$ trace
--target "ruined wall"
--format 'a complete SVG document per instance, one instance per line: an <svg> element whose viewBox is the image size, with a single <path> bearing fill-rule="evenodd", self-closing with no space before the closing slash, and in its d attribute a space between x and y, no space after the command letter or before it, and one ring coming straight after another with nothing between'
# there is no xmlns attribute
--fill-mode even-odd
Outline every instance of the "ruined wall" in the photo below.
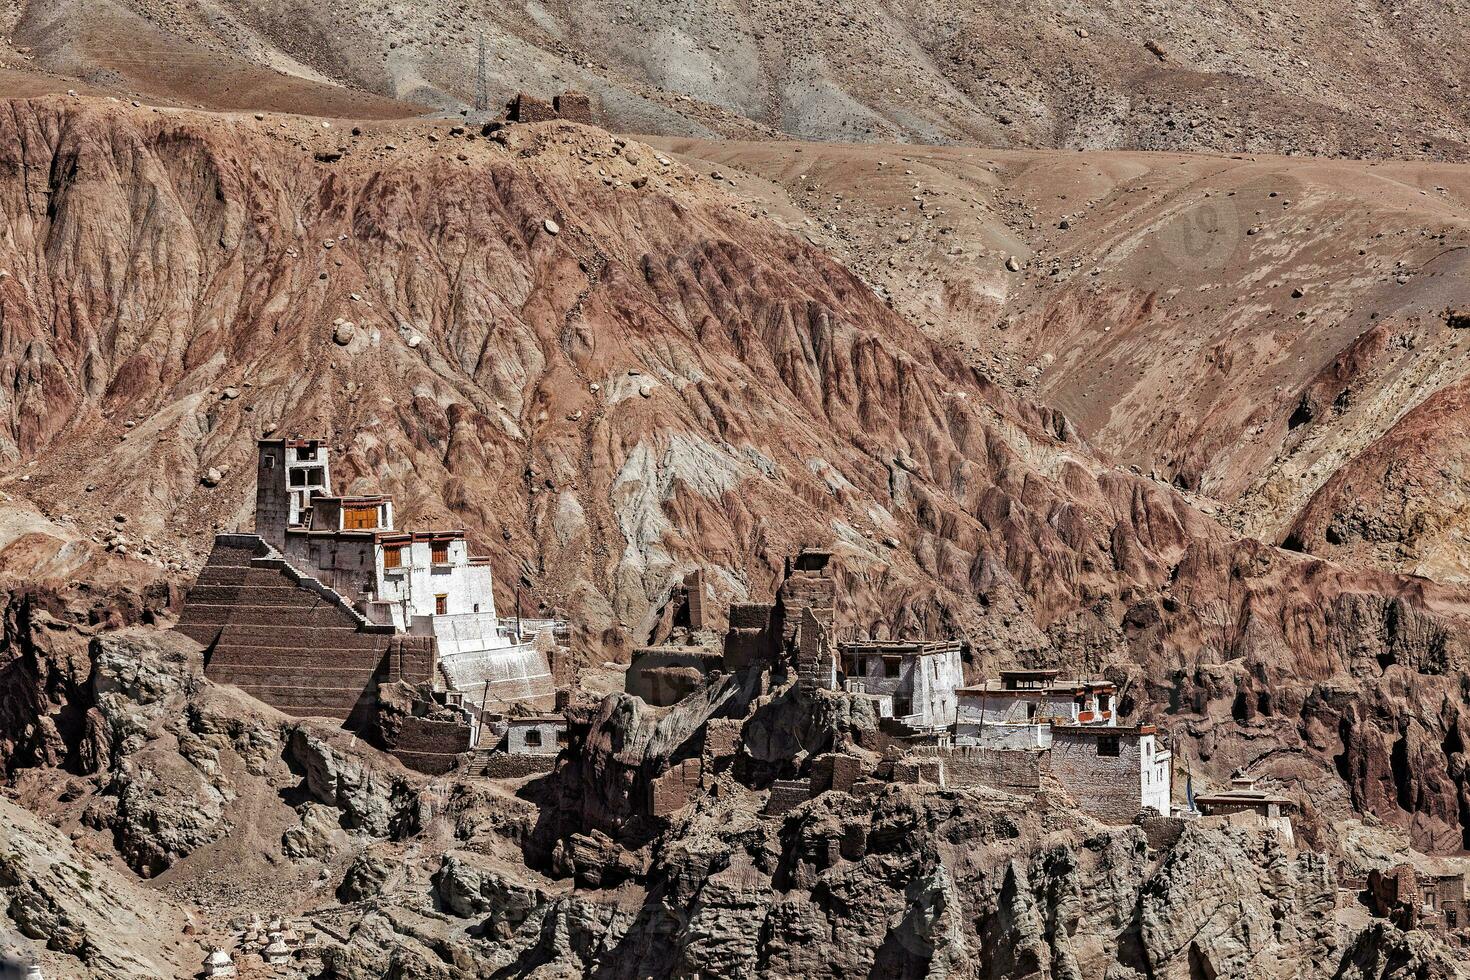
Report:
<svg viewBox="0 0 1470 980"><path fill-rule="evenodd" d="M511 122L528 123L548 121L557 119L557 113L552 103L525 92L518 92L510 104L507 117Z"/></svg>
<svg viewBox="0 0 1470 980"><path fill-rule="evenodd" d="M836 586L828 556L822 553L804 552L788 564L787 576L778 590L776 618L780 631L780 639L783 649L790 649L794 644L803 609L810 609L817 620L830 634L834 627Z"/></svg>
<svg viewBox="0 0 1470 980"><path fill-rule="evenodd" d="M585 93L575 90L569 90L553 98L553 107L559 117L568 121L588 125L594 124L592 104L590 97Z"/></svg>
<svg viewBox="0 0 1470 980"><path fill-rule="evenodd" d="M1041 778L1048 768L1047 753L1040 751L1021 751L963 746L951 748L917 748L910 753L911 757L942 762L944 769L944 782L947 787L985 786L1027 796L1034 795L1040 791Z"/></svg>
<svg viewBox="0 0 1470 980"><path fill-rule="evenodd" d="M772 663L777 653L776 638L773 632L774 604L731 604L729 614L729 629L725 637L723 658L725 669L731 671L744 669L754 664Z"/></svg>
<svg viewBox="0 0 1470 980"><path fill-rule="evenodd" d="M768 815L781 815L807 801L812 796L808 780L776 780L772 784L767 802L763 812Z"/></svg>
<svg viewBox="0 0 1470 980"><path fill-rule="evenodd" d="M638 696L650 705L666 707L677 703L704 685L708 673L724 668L723 654L699 648L685 647L649 647L635 650L629 667L625 675L625 688L628 693Z"/></svg>
<svg viewBox="0 0 1470 980"><path fill-rule="evenodd" d="M421 772L438 775L452 770L458 762L459 755L470 750L470 727L457 722L410 717L403 720L391 754L409 767Z"/></svg>
<svg viewBox="0 0 1470 980"><path fill-rule="evenodd" d="M660 776L650 781L648 811L652 816L661 817L670 815L687 805L700 786L703 765L701 757L691 757L673 766Z"/></svg>

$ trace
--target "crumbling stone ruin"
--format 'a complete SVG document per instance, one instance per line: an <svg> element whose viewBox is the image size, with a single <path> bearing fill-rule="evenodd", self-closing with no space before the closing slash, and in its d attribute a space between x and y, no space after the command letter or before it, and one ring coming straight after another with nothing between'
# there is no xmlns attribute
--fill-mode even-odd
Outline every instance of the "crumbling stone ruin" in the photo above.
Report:
<svg viewBox="0 0 1470 980"><path fill-rule="evenodd" d="M523 91L517 93L507 106L506 122L529 123L562 120L588 125L595 124L591 100L587 94L574 90L569 90L553 97L550 102Z"/></svg>
<svg viewBox="0 0 1470 980"><path fill-rule="evenodd" d="M831 552L807 548L788 562L774 602L732 604L722 643L705 634L696 645L689 631L662 630L669 641L636 650L626 677L626 691L650 706L667 709L704 695L724 679L753 671L765 678L760 691L794 680L794 691L807 701L839 695L849 712L860 712L871 720L817 760L805 778L773 773L766 812L779 813L834 787L862 795L898 781L943 786L982 786L1033 796L1047 784L1063 788L1095 819L1127 824L1141 813L1171 815L1172 757L1151 725L1119 726L1116 719L1117 687L1109 681L1062 679L1059 670L1002 670L999 680L966 686L961 641L922 639L858 639L834 643L837 595ZM684 765L666 778L672 787L693 784L694 768ZM662 811L683 792L667 787L653 794ZM705 620L702 585L697 622ZM689 613L681 609L671 613L675 621Z"/></svg>

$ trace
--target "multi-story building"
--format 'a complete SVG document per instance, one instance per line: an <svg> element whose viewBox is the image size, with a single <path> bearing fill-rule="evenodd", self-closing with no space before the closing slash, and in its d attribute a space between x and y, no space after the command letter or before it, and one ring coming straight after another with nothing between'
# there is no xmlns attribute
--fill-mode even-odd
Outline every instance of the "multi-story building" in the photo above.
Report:
<svg viewBox="0 0 1470 980"><path fill-rule="evenodd" d="M893 717L909 727L918 730L948 729L955 724L957 715L957 689L963 680L960 641L863 640L839 644L839 654L849 692L887 697L891 699Z"/></svg>
<svg viewBox="0 0 1470 980"><path fill-rule="evenodd" d="M468 701L529 699L552 695L552 672L545 654L521 633L522 620L503 621L497 616L489 558L470 555L464 530L409 531L395 527L393 501L384 495L333 496L331 492L329 449L316 440L261 439L258 447L256 533L358 608L366 619L410 635L435 637L441 671L448 686L464 693Z"/></svg>
<svg viewBox="0 0 1470 980"><path fill-rule="evenodd" d="M995 748L1047 748L1051 745L1053 724L1113 726L1116 686L1108 681L1061 679L1059 669L1002 670L998 681L987 680L978 685L959 688L956 693L958 704L954 743Z"/></svg>

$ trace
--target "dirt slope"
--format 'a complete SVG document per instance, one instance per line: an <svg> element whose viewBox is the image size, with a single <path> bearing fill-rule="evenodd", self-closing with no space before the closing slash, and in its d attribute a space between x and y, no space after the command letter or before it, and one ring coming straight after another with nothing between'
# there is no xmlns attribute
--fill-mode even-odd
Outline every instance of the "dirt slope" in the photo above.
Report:
<svg viewBox="0 0 1470 980"><path fill-rule="evenodd" d="M1271 541L1446 579L1463 579L1466 550L1454 530L1463 503L1453 458L1460 428L1453 393L1464 383L1470 331L1451 326L1445 311L1470 305L1465 276L1470 244L1470 178L1462 167L1228 156L1119 153L1067 154L971 149L666 140L655 141L706 172L718 171L733 191L841 258L930 336L958 350L996 379L1062 410L1093 444L1159 480L1179 486L1228 525ZM1353 493L1381 512L1371 533L1291 534L1310 508L1327 524L1347 505L1332 502L1333 475L1365 466ZM1383 468L1401 463L1442 472L1441 483L1415 480L1395 491L1406 503L1376 502ZM1421 465L1400 455L1425 436L1427 418L1441 430Z"/></svg>
<svg viewBox="0 0 1470 980"><path fill-rule="evenodd" d="M487 40L489 93L497 106L521 87L544 93L573 85L594 94L612 128L675 134L741 136L784 133L811 139L957 141L994 145L1301 152L1324 154L1464 157L1467 143L1463 93L1470 76L1455 47L1470 27L1461 6L1440 0L1406 8L1314 2L1251 9L1211 0L1078 7L1053 0L1037 4L874 4L714 0L668 5L616 6L576 1L519 5L435 0L391 9L360 0L323 5L291 0L230 0L198 6L142 0L22 4L13 7L14 37L47 69L104 83L117 81L220 108L238 108L252 85L211 79L209 70L140 77L134 37L164 51L181 67L227 55L308 81L340 83L362 91L458 110L474 99L478 40Z"/></svg>

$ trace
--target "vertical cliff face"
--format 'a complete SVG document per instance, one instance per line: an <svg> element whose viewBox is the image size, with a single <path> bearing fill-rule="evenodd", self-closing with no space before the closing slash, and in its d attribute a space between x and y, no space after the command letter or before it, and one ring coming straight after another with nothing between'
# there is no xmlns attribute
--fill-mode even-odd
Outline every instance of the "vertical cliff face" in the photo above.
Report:
<svg viewBox="0 0 1470 980"><path fill-rule="evenodd" d="M1343 800L1410 827L1422 842L1446 847L1467 824L1462 721L1444 700L1466 671L1465 595L1423 580L1360 572L1233 538L1170 489L1107 465L1059 414L1006 394L898 316L830 257L748 212L719 187L634 142L564 123L516 127L492 140L431 123L347 130L331 124L39 101L10 103L0 121L0 408L0 449L13 463L5 490L54 522L51 552L72 555L124 532L133 569L175 576L156 554L165 546L201 557L210 530L247 522L254 440L261 432L322 434L331 442L340 488L396 493L405 522L460 523L493 559L501 604L555 607L584 622L580 651L645 631L671 586L700 564L723 601L769 596L784 557L804 543L837 547L844 620L864 628L964 635L987 664L1045 662L1132 679L1128 708L1168 713L1213 770L1262 760L1305 788L1348 786Z"/></svg>

